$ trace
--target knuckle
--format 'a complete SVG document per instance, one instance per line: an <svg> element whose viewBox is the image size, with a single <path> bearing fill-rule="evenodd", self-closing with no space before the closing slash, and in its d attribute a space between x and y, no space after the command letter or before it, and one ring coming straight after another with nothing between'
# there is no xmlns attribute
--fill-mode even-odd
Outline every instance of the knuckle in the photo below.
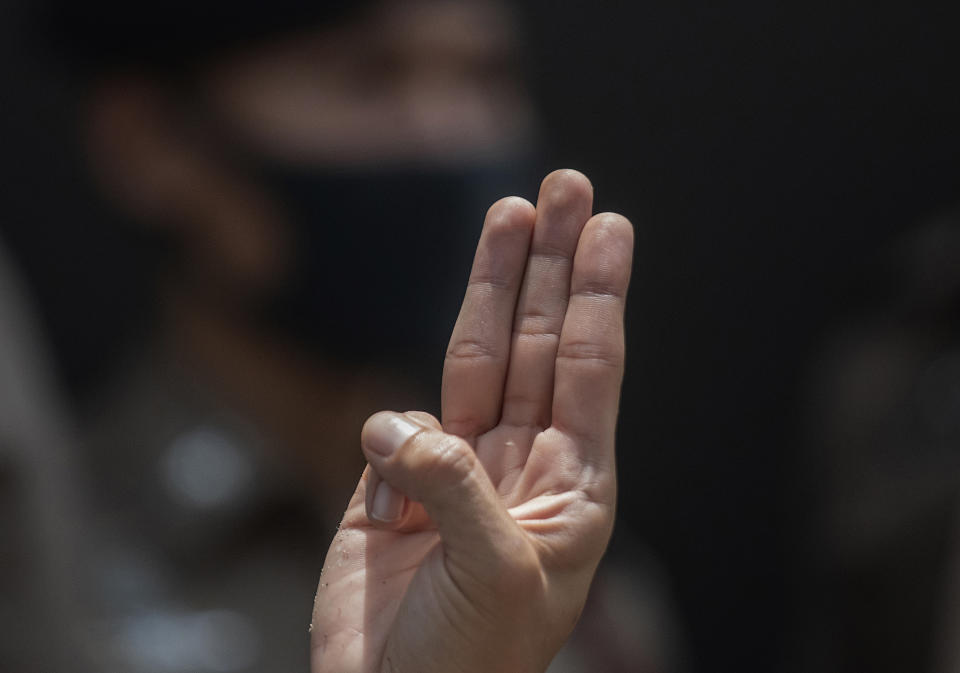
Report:
<svg viewBox="0 0 960 673"><path fill-rule="evenodd" d="M606 368L618 369L624 366L624 349L618 344L601 344L586 342L570 342L560 344L557 355L557 360L575 363L593 364Z"/></svg>
<svg viewBox="0 0 960 673"><path fill-rule="evenodd" d="M590 278L580 281L572 291L571 295L600 299L608 298L619 299L625 299L625 290L614 279L602 277L603 270L601 269L598 273L599 278Z"/></svg>
<svg viewBox="0 0 960 673"><path fill-rule="evenodd" d="M442 427L446 431L462 437L469 437L477 435L489 426L489 421L477 413L469 410L465 410L456 415L450 414Z"/></svg>
<svg viewBox="0 0 960 673"><path fill-rule="evenodd" d="M473 274L468 281L468 288L475 289L481 291L487 290L488 291L505 290L511 287L509 279L501 275L497 275L493 273L485 273L482 272Z"/></svg>
<svg viewBox="0 0 960 673"><path fill-rule="evenodd" d="M501 351L490 341L466 338L462 338L450 343L446 353L446 360L449 362L466 361L489 360L494 360L502 357Z"/></svg>
<svg viewBox="0 0 960 673"><path fill-rule="evenodd" d="M439 432L421 433L413 442L413 449L416 453L415 468L424 478L439 483L459 483L468 478L474 469L475 457L473 451L467 443L458 437Z"/></svg>
<svg viewBox="0 0 960 673"><path fill-rule="evenodd" d="M564 316L560 312L552 313L529 310L517 316L514 331L514 337L521 340L528 339L545 339L554 340L558 339Z"/></svg>

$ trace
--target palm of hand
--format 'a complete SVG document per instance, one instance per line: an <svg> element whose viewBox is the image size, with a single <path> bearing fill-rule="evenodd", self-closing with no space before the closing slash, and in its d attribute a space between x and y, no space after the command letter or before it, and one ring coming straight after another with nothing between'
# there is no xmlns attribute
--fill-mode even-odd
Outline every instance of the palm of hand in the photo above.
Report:
<svg viewBox="0 0 960 673"><path fill-rule="evenodd" d="M592 192L586 179L571 170L552 174L544 182L536 210L518 198L497 202L488 214L463 307L449 347L443 382L443 426L427 414L413 411L399 417L419 431L387 460L368 450L387 415L376 414L364 429L364 448L370 463L344 517L325 564L315 605L312 643L314 672L435 671L543 671L575 622L612 527L615 496L613 441L623 357L622 313L633 243L629 223L617 215L590 216ZM376 519L373 494L390 482L393 517Z"/></svg>

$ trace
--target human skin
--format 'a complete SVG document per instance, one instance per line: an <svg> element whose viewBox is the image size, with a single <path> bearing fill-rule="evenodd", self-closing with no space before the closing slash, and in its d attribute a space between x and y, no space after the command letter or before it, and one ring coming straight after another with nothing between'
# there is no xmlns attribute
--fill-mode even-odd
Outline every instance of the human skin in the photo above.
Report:
<svg viewBox="0 0 960 673"><path fill-rule="evenodd" d="M565 169L550 174L542 183L536 207L516 196L500 200L488 210L461 311L443 365L441 421L424 412L379 412L366 421L361 433L361 447L368 463L326 557L314 606L311 641L312 673L531 673L544 671L578 620L594 573L612 532L616 497L614 442L624 359L623 312L633 249L632 226L623 216L607 213L592 216L592 186L581 173Z"/></svg>

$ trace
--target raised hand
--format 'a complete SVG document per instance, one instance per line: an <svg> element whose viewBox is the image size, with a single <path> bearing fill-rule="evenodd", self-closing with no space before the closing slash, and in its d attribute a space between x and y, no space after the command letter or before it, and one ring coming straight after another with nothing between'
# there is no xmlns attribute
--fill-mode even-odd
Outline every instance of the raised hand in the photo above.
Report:
<svg viewBox="0 0 960 673"><path fill-rule="evenodd" d="M361 433L361 446L369 464L348 507L324 565L314 607L311 643L313 673L523 673L544 671L577 620L612 529L616 496L614 438L624 360L623 312L633 249L632 225L617 214L592 215L592 186L581 173L562 169L543 181L536 208L516 196L498 201L488 210L462 308L450 341L443 374L441 423L425 412L381 412L368 419Z"/></svg>

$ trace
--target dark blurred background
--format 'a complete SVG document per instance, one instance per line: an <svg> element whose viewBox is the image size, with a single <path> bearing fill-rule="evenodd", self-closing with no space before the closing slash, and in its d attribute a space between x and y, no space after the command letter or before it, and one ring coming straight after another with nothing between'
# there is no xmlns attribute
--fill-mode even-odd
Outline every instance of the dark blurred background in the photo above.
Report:
<svg viewBox="0 0 960 673"><path fill-rule="evenodd" d="M177 4L118 9L105 4L5 3L0 11L2 213L0 217L0 527L0 667L4 670L305 671L306 623L323 552L360 465L354 437L365 415L379 408L436 408L440 361L485 207L508 192L534 199L539 178L554 167L578 167L594 181L598 209L622 211L638 226L637 261L628 310L628 360L618 452L621 490L618 528L581 625L555 671L960 671L960 559L957 542L960 471L960 113L958 12L947 3L502 3L433 1L408 3Z"/></svg>

